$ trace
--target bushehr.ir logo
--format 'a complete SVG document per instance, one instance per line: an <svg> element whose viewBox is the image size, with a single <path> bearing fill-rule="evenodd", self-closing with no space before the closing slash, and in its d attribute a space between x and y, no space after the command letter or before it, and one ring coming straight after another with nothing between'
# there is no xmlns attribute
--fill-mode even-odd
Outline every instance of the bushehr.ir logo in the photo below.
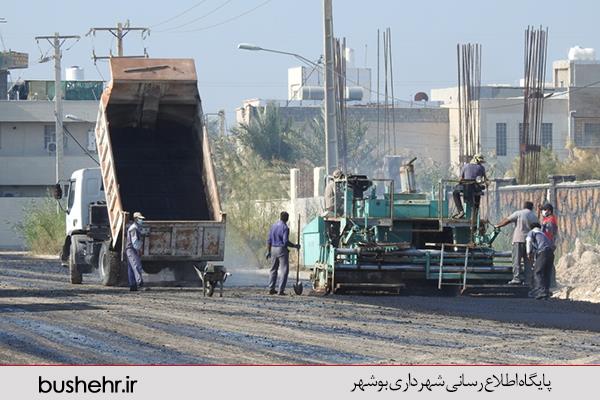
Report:
<svg viewBox="0 0 600 400"><path fill-rule="evenodd" d="M41 394L54 393L133 393L135 384L139 381L126 376L124 379L111 379L104 376L100 379L86 379L76 376L71 379L62 379L50 380L39 376L38 392Z"/></svg>

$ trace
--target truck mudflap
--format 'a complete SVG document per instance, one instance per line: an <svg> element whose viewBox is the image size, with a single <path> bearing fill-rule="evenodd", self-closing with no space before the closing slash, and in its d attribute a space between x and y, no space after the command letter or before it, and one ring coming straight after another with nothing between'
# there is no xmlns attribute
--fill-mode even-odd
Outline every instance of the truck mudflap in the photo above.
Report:
<svg viewBox="0 0 600 400"><path fill-rule="evenodd" d="M142 260L153 261L167 260L172 261L221 261L224 257L225 235L225 220L217 222L213 221L146 221L144 227L147 231L145 235L142 256Z"/></svg>

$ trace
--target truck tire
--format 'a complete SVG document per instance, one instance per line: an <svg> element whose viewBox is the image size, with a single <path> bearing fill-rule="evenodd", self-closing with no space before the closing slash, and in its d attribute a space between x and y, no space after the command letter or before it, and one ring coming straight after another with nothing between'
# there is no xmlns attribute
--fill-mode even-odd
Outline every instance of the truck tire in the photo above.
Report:
<svg viewBox="0 0 600 400"><path fill-rule="evenodd" d="M124 277L122 277L122 267L120 257L118 252L110 250L110 246L109 242L104 242L101 247L99 254L98 265L101 281L104 286L118 286ZM126 272L125 277L126 279Z"/></svg>
<svg viewBox="0 0 600 400"><path fill-rule="evenodd" d="M70 245L70 249L68 261L70 276L70 284L82 284L82 274L76 261L77 259L77 240L72 240Z"/></svg>

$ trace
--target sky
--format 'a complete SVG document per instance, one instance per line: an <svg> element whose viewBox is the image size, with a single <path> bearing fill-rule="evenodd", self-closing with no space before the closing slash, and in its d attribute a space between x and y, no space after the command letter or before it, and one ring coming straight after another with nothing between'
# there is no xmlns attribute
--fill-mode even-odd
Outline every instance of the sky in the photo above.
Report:
<svg viewBox="0 0 600 400"><path fill-rule="evenodd" d="M144 39L136 32L129 33L124 42L125 55L140 55L145 47L152 58L195 58L204 112L225 109L231 126L234 109L248 98L285 99L287 95L287 68L299 65L293 57L269 53L237 50L237 44L243 42L295 53L316 61L323 52L322 0L173 0L166 2L131 0L76 1L72 0L29 0L24 2L5 2L0 9L0 17L7 20L0 27L4 48L30 53L30 69L12 71L12 79L54 79L53 63L38 64L39 55L51 52L49 43L34 41L35 35L82 35L80 42L66 42L62 68L73 65L84 67L86 79L110 79L107 61L91 61L93 49L97 55L107 55L111 47L115 53L114 38L107 32L97 32L95 37L84 35L93 27L105 27L129 20L132 27L150 27L150 35ZM409 100L416 92L456 85L456 43L482 43L482 83L517 84L523 73L523 50L524 30L529 25L549 27L547 77L553 60L566 59L568 49L575 45L600 49L600 25L596 22L600 11L600 1L469 0L432 0L428 1L378 0L333 0L334 36L346 38L349 47L355 48L355 65L376 68L377 29L391 28L392 34L395 94L397 98Z"/></svg>

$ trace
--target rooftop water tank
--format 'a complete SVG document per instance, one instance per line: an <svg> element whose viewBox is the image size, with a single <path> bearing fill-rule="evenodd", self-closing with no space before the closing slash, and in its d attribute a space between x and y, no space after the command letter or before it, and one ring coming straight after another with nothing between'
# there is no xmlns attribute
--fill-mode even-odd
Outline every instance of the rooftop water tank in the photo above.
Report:
<svg viewBox="0 0 600 400"><path fill-rule="evenodd" d="M84 69L78 66L72 66L67 68L66 69L66 81L80 81L84 80Z"/></svg>
<svg viewBox="0 0 600 400"><path fill-rule="evenodd" d="M592 61L596 60L595 49L591 48L583 48L579 46L575 46L570 48L568 54L568 59L571 61Z"/></svg>

